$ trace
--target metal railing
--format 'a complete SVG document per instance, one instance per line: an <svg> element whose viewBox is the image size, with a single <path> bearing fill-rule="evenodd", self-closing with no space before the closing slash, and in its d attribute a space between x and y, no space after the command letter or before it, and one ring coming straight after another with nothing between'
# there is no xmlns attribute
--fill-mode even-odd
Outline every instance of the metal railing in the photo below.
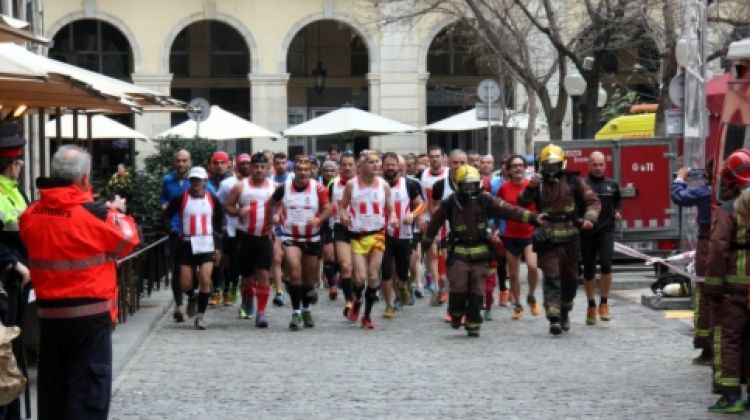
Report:
<svg viewBox="0 0 750 420"><path fill-rule="evenodd" d="M125 323L128 316L133 315L140 307L140 300L142 296L150 296L155 287L159 291L162 279L165 283L165 287L168 287L171 261L169 257L168 236L164 236L134 251L123 258L117 261L117 277L119 290L118 301L118 323Z"/></svg>

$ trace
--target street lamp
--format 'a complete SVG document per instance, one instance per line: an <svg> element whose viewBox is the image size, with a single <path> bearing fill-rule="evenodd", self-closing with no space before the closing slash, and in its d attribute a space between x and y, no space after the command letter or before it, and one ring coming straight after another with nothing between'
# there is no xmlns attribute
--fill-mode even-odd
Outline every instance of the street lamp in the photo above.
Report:
<svg viewBox="0 0 750 420"><path fill-rule="evenodd" d="M318 94L321 94L325 88L325 85L327 77L327 72L322 66L322 62L319 61L316 68L312 72L313 77L314 75L315 81L315 89Z"/></svg>
<svg viewBox="0 0 750 420"><path fill-rule="evenodd" d="M579 119L579 100L581 95L585 92L587 85L585 79L577 72L566 75L563 81L563 84L566 91L571 98L572 102L572 115L573 119L572 130L572 139L579 139L581 130Z"/></svg>

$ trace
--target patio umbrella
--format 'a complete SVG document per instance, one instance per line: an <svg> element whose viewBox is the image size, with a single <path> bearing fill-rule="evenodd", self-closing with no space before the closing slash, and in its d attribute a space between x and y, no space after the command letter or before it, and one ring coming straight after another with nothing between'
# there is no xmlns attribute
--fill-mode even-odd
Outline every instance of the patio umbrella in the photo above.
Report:
<svg viewBox="0 0 750 420"><path fill-rule="evenodd" d="M140 133L112 119L102 115L94 115L91 119L91 126L92 130L91 135L91 139L117 139L122 138L131 139L149 139L146 135ZM61 130L62 138L70 139L74 138L73 115L68 114L61 116ZM78 115L78 129L80 134L87 135L88 131L88 115ZM45 130L48 133L47 137L55 137L57 120L52 120L46 123Z"/></svg>
<svg viewBox="0 0 750 420"><path fill-rule="evenodd" d="M48 44L51 40L36 35L28 29L30 25L29 23L9 16L0 14L0 42L18 42L29 41L40 44Z"/></svg>
<svg viewBox="0 0 750 420"><path fill-rule="evenodd" d="M211 109L209 116L205 121L201 122L199 127L196 127L196 122L192 120L188 120L155 136L157 138L161 138L171 136L175 136L185 138L195 138L197 131L200 137L215 140L229 140L247 138L279 138L279 135L269 130L237 116L223 109L218 106L214 105Z"/></svg>
<svg viewBox="0 0 750 420"><path fill-rule="evenodd" d="M352 107L343 107L282 131L285 137L304 136L351 135L363 135L370 136L419 131L411 126L365 111Z"/></svg>
<svg viewBox="0 0 750 420"><path fill-rule="evenodd" d="M483 129L487 129L488 121L478 120L476 117L476 109L471 109L460 113L428 125L423 128L423 131L443 131L447 132L460 131L469 131ZM490 125L496 127L502 127L524 129L528 129L529 117L527 113L513 113L507 119L507 125L500 120L496 120L490 121ZM543 120L537 119L536 123L536 127L547 126Z"/></svg>

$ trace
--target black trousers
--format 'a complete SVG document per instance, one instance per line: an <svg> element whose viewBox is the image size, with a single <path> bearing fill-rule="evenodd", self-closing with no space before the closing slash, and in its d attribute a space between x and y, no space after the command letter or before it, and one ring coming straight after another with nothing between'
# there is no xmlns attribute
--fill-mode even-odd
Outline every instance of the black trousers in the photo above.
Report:
<svg viewBox="0 0 750 420"><path fill-rule="evenodd" d="M85 317L66 319L40 319L40 351L39 355L37 411L39 420L95 420L107 418L110 404L112 376L112 361L111 320L108 313Z"/></svg>

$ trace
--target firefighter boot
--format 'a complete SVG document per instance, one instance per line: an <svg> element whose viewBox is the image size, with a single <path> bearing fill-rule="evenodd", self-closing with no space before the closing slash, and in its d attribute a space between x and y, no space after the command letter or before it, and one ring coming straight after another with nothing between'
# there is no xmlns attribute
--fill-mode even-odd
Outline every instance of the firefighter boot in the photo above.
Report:
<svg viewBox="0 0 750 420"><path fill-rule="evenodd" d="M469 295L466 316L465 328L469 337L479 337L479 332L482 321L481 310L484 303L484 297L480 295Z"/></svg>
<svg viewBox="0 0 750 420"><path fill-rule="evenodd" d="M451 318L450 322L453 329L458 329L461 325L461 321L466 311L468 295L467 293L450 293L448 303L448 313L450 314Z"/></svg>
<svg viewBox="0 0 750 420"><path fill-rule="evenodd" d="M545 308L548 319L550 323L549 332L553 335L559 335L562 333L562 329L560 315L560 309L557 305L553 304L549 305L545 304Z"/></svg>

